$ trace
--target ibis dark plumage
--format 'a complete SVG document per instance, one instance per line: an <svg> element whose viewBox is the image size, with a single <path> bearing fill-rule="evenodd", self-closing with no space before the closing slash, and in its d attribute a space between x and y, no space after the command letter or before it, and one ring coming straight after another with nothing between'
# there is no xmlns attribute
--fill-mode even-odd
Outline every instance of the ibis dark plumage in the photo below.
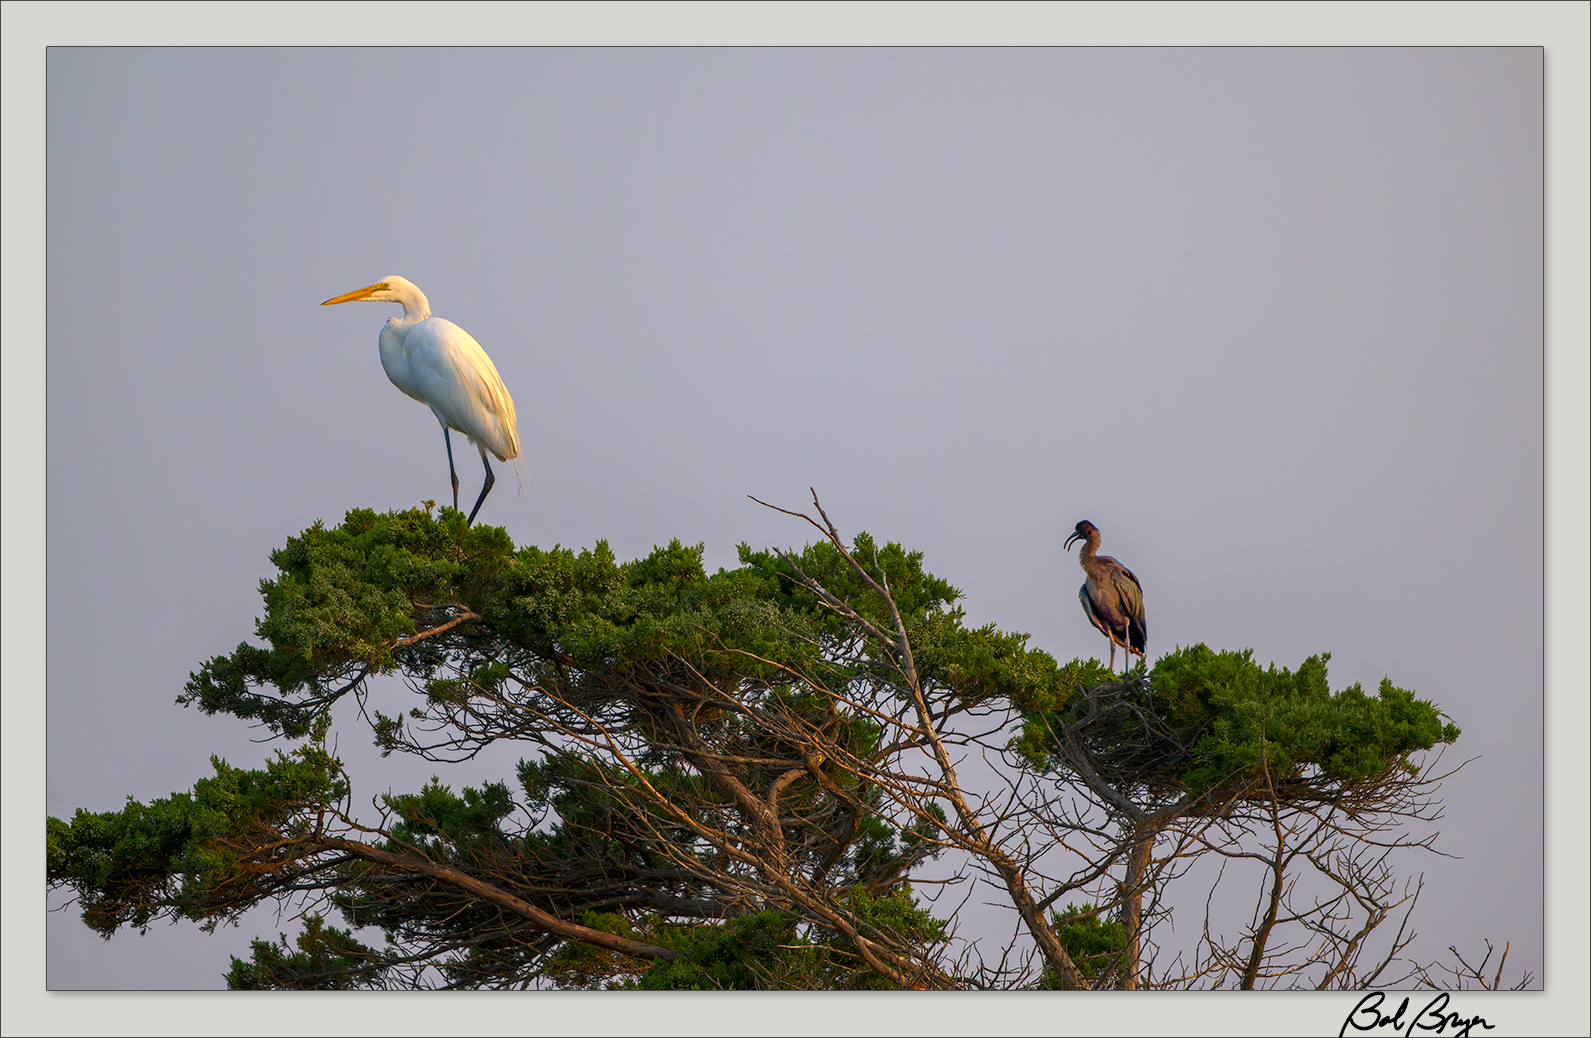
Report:
<svg viewBox="0 0 1591 1038"><path fill-rule="evenodd" d="M1086 519L1078 523L1064 545L1068 551L1074 541L1082 541L1079 562L1087 577L1078 594L1084 611L1091 624L1109 639L1111 645L1110 668L1114 667L1114 652L1118 645L1123 648L1129 667L1132 655L1144 656L1146 649L1146 626L1142 590L1137 577L1116 559L1096 554L1101 538L1099 529Z"/></svg>

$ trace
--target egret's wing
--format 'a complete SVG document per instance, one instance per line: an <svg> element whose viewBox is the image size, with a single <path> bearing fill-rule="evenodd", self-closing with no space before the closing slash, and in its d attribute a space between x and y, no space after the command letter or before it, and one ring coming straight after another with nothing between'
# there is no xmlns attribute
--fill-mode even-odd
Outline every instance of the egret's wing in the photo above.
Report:
<svg viewBox="0 0 1591 1038"><path fill-rule="evenodd" d="M397 320L393 319L385 323L378 339L380 361L392 384L406 395L423 403L427 402L415 382L408 354L404 347L405 333L399 329Z"/></svg>
<svg viewBox="0 0 1591 1038"><path fill-rule="evenodd" d="M492 361L476 341L461 328L444 319L431 318L410 329L405 343L414 382L440 421L467 436L505 462L519 454L515 408L511 398Z"/></svg>

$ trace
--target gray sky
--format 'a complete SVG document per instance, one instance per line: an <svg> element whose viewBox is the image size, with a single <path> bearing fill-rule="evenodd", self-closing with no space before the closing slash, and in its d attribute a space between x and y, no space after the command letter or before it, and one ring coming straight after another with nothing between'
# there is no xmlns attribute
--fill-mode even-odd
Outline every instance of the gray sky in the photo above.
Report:
<svg viewBox="0 0 1591 1038"><path fill-rule="evenodd" d="M374 340L392 305L316 305L388 274L404 274L488 350L518 404L523 494L506 468L480 516L525 544L587 546L603 536L627 559L671 538L706 542L709 567L734 564L734 546L801 543L805 530L744 497L800 507L811 484L842 529L903 541L964 592L969 621L1025 631L1062 661L1104 648L1076 605L1080 570L1060 542L1085 517L1144 584L1152 656L1199 640L1287 666L1329 650L1332 687L1391 679L1436 701L1465 731L1446 761L1477 759L1444 785L1443 857L1404 859L1426 877L1415 957L1512 941L1509 969L1543 974L1543 632L1542 51L1518 49L371 50L54 49L47 67L47 813L108 809L191 786L213 753L253 766L269 752L237 721L173 706L188 671L251 634L269 551L316 519L446 497L446 460L434 418L386 382ZM270 913L210 938L188 925L99 941L70 910L48 917L48 982L54 987L210 987L250 938L290 928ZM350 702L337 711L342 746L363 796L419 784L434 769L378 759ZM511 775L513 752L443 775L453 785ZM460 497L477 492L478 466L465 448Z"/></svg>

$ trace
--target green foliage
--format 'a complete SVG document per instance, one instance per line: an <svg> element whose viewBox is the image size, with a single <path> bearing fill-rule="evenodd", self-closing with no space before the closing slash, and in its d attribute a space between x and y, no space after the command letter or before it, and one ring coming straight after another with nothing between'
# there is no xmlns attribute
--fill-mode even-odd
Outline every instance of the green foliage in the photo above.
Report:
<svg viewBox="0 0 1591 1038"><path fill-rule="evenodd" d="M268 651L242 643L232 655L214 657L193 674L177 702L198 705L205 713L229 712L295 737L306 734L316 713L368 674L391 671L399 638L415 633L414 616L419 603L473 602L511 558L511 544L499 527L467 527L458 512L446 509L435 519L420 508L383 514L355 508L340 527L328 530L319 522L270 555L279 577L260 581L267 613L256 625L256 635L272 644ZM264 686L276 687L278 696L254 691Z"/></svg>
<svg viewBox="0 0 1591 1038"><path fill-rule="evenodd" d="M355 939L350 932L327 926L317 913L306 917L304 930L295 940L298 951L293 950L284 934L277 943L257 939L251 942L250 960L246 962L234 956L226 978L228 988L234 990L348 990L378 986L390 961L388 957Z"/></svg>
<svg viewBox="0 0 1591 1038"><path fill-rule="evenodd" d="M261 831L308 831L319 811L347 796L339 764L314 744L267 761L265 769L240 770L213 756L214 776L197 782L193 790L143 804L130 798L121 812L94 812L79 809L70 824L54 817L47 819L47 873L50 883L74 887L82 906L84 921L107 938L124 923L144 929L157 916L176 915L213 923L231 911L234 889L248 889L259 874L257 866L235 850Z"/></svg>
<svg viewBox="0 0 1591 1038"><path fill-rule="evenodd" d="M442 837L446 844L455 847L472 847L487 843L499 843L505 838L499 824L515 810L507 786L500 782L490 783L479 789L467 787L457 796L435 776L418 794L383 794L382 801L404 819L391 828L394 839L410 846L421 847L431 845L431 837Z"/></svg>
<svg viewBox="0 0 1591 1038"><path fill-rule="evenodd" d="M559 988L577 990L594 990L633 987L637 974L646 967L630 957L590 943L582 942L564 942L540 969L540 973ZM644 939L667 945L667 937L657 932L660 921L656 916L649 916L635 923L621 913L592 911L582 913L581 924L593 929L632 939Z"/></svg>
<svg viewBox="0 0 1591 1038"><path fill-rule="evenodd" d="M1407 759L1412 752L1455 741L1461 732L1433 705L1383 678L1377 697L1368 697L1357 683L1334 694L1327 685L1327 654L1309 657L1295 672L1273 665L1263 671L1252 659L1252 651L1217 652L1200 643L1167 655L1157 662L1150 677L1172 720L1187 733L1199 733L1195 743L1196 765L1183 776L1191 791L1201 791L1239 776L1254 776L1263 761L1274 780L1285 784L1315 774L1327 780L1351 784L1400 768L1412 774L1416 769Z"/></svg>
<svg viewBox="0 0 1591 1038"><path fill-rule="evenodd" d="M772 555L742 552L748 566L708 576L701 565L702 545L686 547L676 540L634 563L618 564L605 541L588 550L513 548L500 528L466 527L451 509L434 518L423 510L381 514L353 509L342 526L328 530L318 523L271 556L279 576L260 582L267 613L255 626L270 648L241 644L231 655L214 657L193 674L178 702L255 721L287 736L303 736L318 713L372 675L399 669L427 681L430 695L447 703L467 699L471 689L454 678L431 679L439 658L418 635L424 628L473 612L501 650L524 650L547 665L599 672L627 662L652 665L679 652L699 656L705 646L736 652L730 674L776 675L780 666L803 672L821 657L813 636L839 628L806 592L779 575L789 568ZM890 544L878 554L892 581L918 612L941 603L956 592L920 570L920 557ZM505 679L501 662L489 653L471 679L485 686ZM833 570L836 553L823 544L803 552L800 562ZM874 550L863 534L857 550Z"/></svg>
<svg viewBox="0 0 1591 1038"><path fill-rule="evenodd" d="M831 650L848 637L845 622L793 578L792 564L774 553L740 548L741 568L708 575L701 564L703 548L672 541L641 560L620 564L604 541L589 550L514 548L499 528L464 526L455 512L413 509L381 515L356 508L337 529L315 525L271 555L279 576L260 582L266 610L255 631L270 647L242 644L231 654L210 659L192 676L178 702L255 721L286 736L303 736L317 714L371 676L399 669L422 683L434 701L464 705L476 690L501 688L508 675L504 655L529 653L531 678L542 668L595 675L633 666L656 667L677 656L690 658L706 680L807 678L839 688L855 676ZM891 542L879 547L865 532L856 537L853 552L884 579L903 615L926 684L976 700L1015 695L1036 696L1062 688L1051 656L1025 647L1026 635L962 627L960 610L948 608L960 592L922 569L922 556ZM893 627L886 604L828 543L817 543L791 560L885 630ZM468 679L433 672L442 659L425 636L469 612L478 616L469 629L491 635ZM383 717L383 748L390 750L403 740L401 718Z"/></svg>
<svg viewBox="0 0 1591 1038"><path fill-rule="evenodd" d="M720 925L701 926L675 935L671 945L684 953L676 961L659 960L631 986L644 990L752 990L771 987L770 979L791 967L792 952L805 959L796 931L796 916L780 911L765 911L738 917Z"/></svg>
<svg viewBox="0 0 1591 1038"><path fill-rule="evenodd" d="M1053 703L1063 700L1070 688L1066 674L1049 653L1027 647L1028 634L1001 631L992 623L974 630L961 626L963 612L959 609L934 617L911 633L915 658L925 686L950 690L966 701L978 702L991 701Z"/></svg>
<svg viewBox="0 0 1591 1038"><path fill-rule="evenodd" d="M799 988L817 990L896 990L897 985L865 964L860 955L835 931L819 926L804 934L795 915L781 911L764 911L734 918L723 923L678 930L657 938L684 953L678 960L659 960L637 980L624 985L645 990L744 990L778 988ZM851 887L841 904L862 929L887 932L914 946L932 946L946 941L949 923L935 918L917 903L908 884L901 884L876 897L860 887Z"/></svg>
<svg viewBox="0 0 1591 1038"><path fill-rule="evenodd" d="M1017 736L1011 741L1010 748L1036 770L1046 770L1052 766L1051 755L1052 749L1049 723L1052 715L1064 710L1076 702L1084 690L1098 687L1116 679L1116 675L1099 660L1074 659L1064 666L1055 666L1053 674L1046 674L1045 679L1017 690L1010 698L1010 702L1022 712L1026 722Z"/></svg>
<svg viewBox="0 0 1591 1038"><path fill-rule="evenodd" d="M851 889L846 903L856 918L868 924L901 936L916 944L938 944L948 939L948 923L936 918L927 910L921 907L913 896L910 885L902 883L879 895L871 894L859 885Z"/></svg>
<svg viewBox="0 0 1591 1038"><path fill-rule="evenodd" d="M740 545L738 568L706 573L702 546L673 541L625 563L603 541L588 549L515 547L503 532L430 507L383 514L357 508L335 529L317 523L271 555L278 574L262 583L259 640L202 664L177 701L311 741L251 772L214 760L215 775L163 800L48 822L48 881L76 890L88 924L104 934L166 916L216 924L271 896L317 896L353 926L382 927L389 947L379 953L313 915L296 943L255 941L248 962L234 959L227 983L240 988L341 988L412 982L429 965L451 985L679 988L890 988L896 983L864 962L847 925L918 963L932 963L949 929L911 896L911 873L957 825L933 802L909 812L883 786L921 746L914 690L904 681L890 604L826 541L783 556ZM997 719L1014 707L1027 722L1011 745L1035 768L1057 768L1056 725L1088 719L1091 746L1149 746L1127 762L1123 785L1179 786L1188 795L1253 777L1262 761L1276 784L1370 782L1459 731L1430 704L1385 681L1374 698L1357 687L1330 693L1323 655L1290 672L1198 645L1162 657L1148 677L1123 682L1095 659L1062 665L1020 633L965 626L956 588L922 569L923 555L859 533L851 552L891 594L938 726L966 710ZM375 833L338 814L349 795L340 764L324 750L333 703L381 673L401 674L418 694L398 717L371 711L382 752L430 753L417 731L460 757L506 738L531 748L512 785L499 781L455 791L435 776L417 792L386 793L387 822ZM1087 978L1103 974L1125 946L1121 927L1087 904L1056 917L1057 933ZM621 952L529 922L538 911L652 947ZM883 633L870 639L798 579L798 568ZM1101 700L1130 695L1133 710L1101 710ZM326 839L327 817L342 817L341 839Z"/></svg>
<svg viewBox="0 0 1591 1038"><path fill-rule="evenodd" d="M796 580L791 562L833 594L851 605L866 619L885 630L894 628L890 612L883 598L852 570L839 551L827 542L818 542L791 556L788 562L773 551L754 551L746 544L739 545L739 556L742 566L781 577L773 586L776 601L798 614L820 617L830 633L841 637L845 632L844 624L822 604L819 598ZM857 534L850 552L888 590L908 624L944 610L962 595L960 591L922 569L922 552L909 552L896 542L888 542L881 549L870 535L864 532Z"/></svg>
<svg viewBox="0 0 1591 1038"><path fill-rule="evenodd" d="M898 883L885 892L875 894L858 885L850 888L843 904L863 932L886 933L903 945L924 949L940 945L948 939L949 923L935 917L917 902L909 883ZM866 964L838 933L823 926L813 928L814 942L822 945L826 954L818 962L812 987L821 989L896 990L898 985Z"/></svg>
<svg viewBox="0 0 1591 1038"><path fill-rule="evenodd" d="M1092 903L1085 903L1081 906L1069 903L1065 911L1055 915L1053 921L1056 936L1086 978L1093 980L1108 971L1125 969L1128 964L1126 954L1128 938L1124 924L1118 920L1101 920L1102 908ZM1047 972L1039 986L1049 988L1058 987L1054 974Z"/></svg>
<svg viewBox="0 0 1591 1038"><path fill-rule="evenodd" d="M1383 679L1377 696L1367 696L1358 683L1333 694L1327 683L1327 654L1309 657L1296 672L1274 666L1260 668L1249 650L1219 652L1199 643L1167 654L1154 664L1141 710L1122 711L1088 728L1086 737L1099 753L1117 752L1127 745L1139 747L1137 757L1123 770L1128 783L1179 784L1191 798L1217 787L1256 780L1264 767L1279 790L1319 795L1322 782L1353 785L1397 770L1418 773L1408 756L1457 739L1461 732L1431 703ZM1117 697L1135 692L1134 686L1100 674L1095 661L1073 660L1057 679L1072 687L1071 697L1030 697L1022 704L1027 721L1011 746L1033 766L1043 770L1059 766L1053 742L1055 727L1099 708L1100 688ZM1144 723L1145 715L1159 719L1153 730Z"/></svg>

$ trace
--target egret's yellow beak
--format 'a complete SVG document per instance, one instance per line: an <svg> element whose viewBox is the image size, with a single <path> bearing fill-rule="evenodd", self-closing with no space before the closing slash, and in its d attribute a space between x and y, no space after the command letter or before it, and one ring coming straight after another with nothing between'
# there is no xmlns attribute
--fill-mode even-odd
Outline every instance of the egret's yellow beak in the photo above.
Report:
<svg viewBox="0 0 1591 1038"><path fill-rule="evenodd" d="M329 305L366 299L376 292L389 288L388 282L379 282L325 301L321 305Z"/></svg>

